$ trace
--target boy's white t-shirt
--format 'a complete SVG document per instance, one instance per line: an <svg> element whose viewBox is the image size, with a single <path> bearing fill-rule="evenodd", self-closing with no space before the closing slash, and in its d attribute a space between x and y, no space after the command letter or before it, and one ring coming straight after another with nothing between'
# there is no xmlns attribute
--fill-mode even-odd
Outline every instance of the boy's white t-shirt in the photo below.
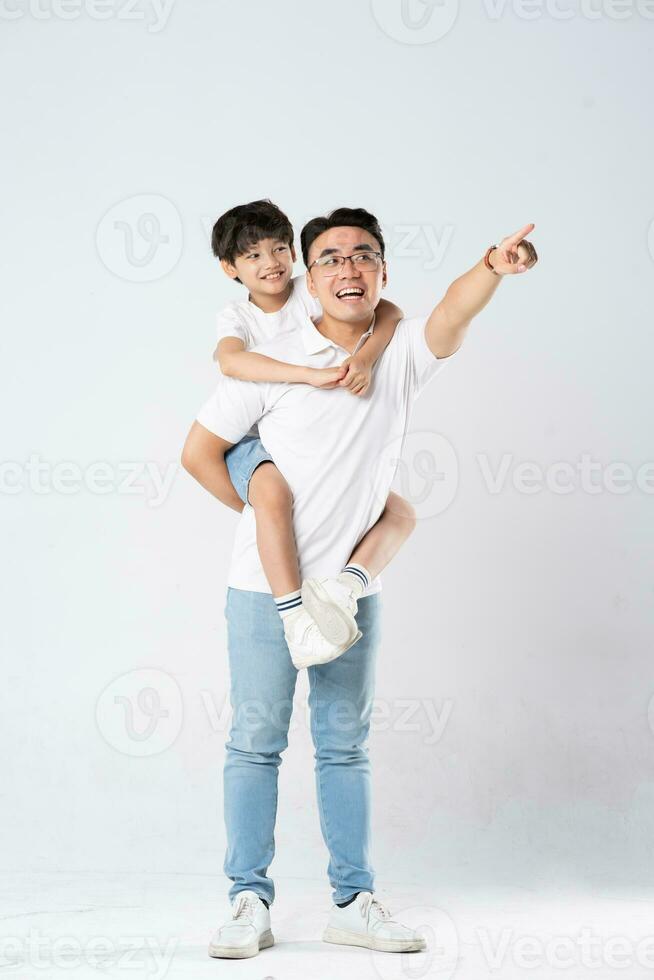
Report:
<svg viewBox="0 0 654 980"><path fill-rule="evenodd" d="M217 343L227 337L235 337L242 340L248 350L258 345L267 343L282 334L300 327L307 317L318 317L322 315L322 309L318 300L311 296L307 288L305 275L300 275L292 280L290 297L286 303L278 312L266 313L248 299L240 302L233 302L217 314Z"/></svg>
<svg viewBox="0 0 654 980"><path fill-rule="evenodd" d="M217 343L227 337L235 337L242 340L247 350L262 344L267 343L285 333L294 331L302 326L308 316L317 318L322 316L322 307L318 300L311 296L307 288L305 275L293 277L290 297L284 306L277 312L265 312L248 299L238 302L232 302L217 314ZM254 424L247 434L248 437L259 437L258 425Z"/></svg>

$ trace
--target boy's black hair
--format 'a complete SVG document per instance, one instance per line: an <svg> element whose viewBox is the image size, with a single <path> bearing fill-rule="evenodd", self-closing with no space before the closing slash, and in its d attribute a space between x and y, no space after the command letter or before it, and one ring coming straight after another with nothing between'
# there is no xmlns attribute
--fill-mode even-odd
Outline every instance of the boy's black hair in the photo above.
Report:
<svg viewBox="0 0 654 980"><path fill-rule="evenodd" d="M363 208L350 208L342 207L333 211L326 216L321 216L311 219L303 228L301 232L301 245L303 258L305 266L309 266L308 257L310 248L315 239L324 232L332 228L346 226L358 227L366 231L378 240L383 260L385 252L385 245L381 229L377 218Z"/></svg>
<svg viewBox="0 0 654 980"><path fill-rule="evenodd" d="M267 199L263 199L234 207L226 212L215 222L212 233L212 251L217 258L226 260L233 264L235 259L246 252L262 239L273 238L292 246L294 239L293 228L288 218L277 206Z"/></svg>

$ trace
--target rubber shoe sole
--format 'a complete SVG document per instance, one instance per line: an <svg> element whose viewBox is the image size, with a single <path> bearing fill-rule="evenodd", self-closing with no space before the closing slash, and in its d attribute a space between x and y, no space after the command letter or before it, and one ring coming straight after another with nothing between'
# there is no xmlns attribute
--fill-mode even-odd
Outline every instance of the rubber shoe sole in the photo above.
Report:
<svg viewBox="0 0 654 980"><path fill-rule="evenodd" d="M258 941L254 942L248 946L240 947L221 946L211 944L209 947L209 956L216 958L228 958L232 959L252 957L256 955L263 949L268 948L274 945L274 938L272 932L269 930L261 934Z"/></svg>
<svg viewBox="0 0 654 980"><path fill-rule="evenodd" d="M308 579L303 582L301 592L303 604L316 623L324 637L335 645L340 646L348 642L356 635L357 630L355 618L350 616L336 604L318 580L314 579Z"/></svg>
<svg viewBox="0 0 654 980"><path fill-rule="evenodd" d="M298 659L292 661L297 670L312 666L320 666L324 664L329 663L336 659L344 653L362 637L361 631L358 631L351 641L345 645L334 654L326 659L322 659L317 661L311 658Z"/></svg>
<svg viewBox="0 0 654 980"><path fill-rule="evenodd" d="M392 940L378 939L373 936L357 933L348 932L331 927L327 927L323 935L323 941L336 944L358 946L382 952L417 952L426 950L426 942L422 936L412 940Z"/></svg>

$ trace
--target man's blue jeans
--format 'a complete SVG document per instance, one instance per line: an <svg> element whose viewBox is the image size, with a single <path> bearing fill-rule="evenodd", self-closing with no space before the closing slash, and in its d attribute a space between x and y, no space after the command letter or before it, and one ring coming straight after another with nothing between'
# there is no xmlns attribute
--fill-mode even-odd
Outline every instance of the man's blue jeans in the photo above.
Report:
<svg viewBox="0 0 654 980"><path fill-rule="evenodd" d="M274 833L277 805L278 769L287 739L297 675L285 641L282 622L271 594L228 588L225 612L227 623L233 717L224 770L224 812L228 845L223 869L232 882L230 900L242 890L251 889L271 904L275 897L274 883L267 873L275 850ZM363 636L352 648L331 663L308 668L311 732L315 748L317 800L323 837L330 856L328 871L334 902L344 902L359 890L373 891L374 871L370 862L370 764L366 745L374 694L374 670L380 631L380 595L376 594L359 599L357 621Z"/></svg>

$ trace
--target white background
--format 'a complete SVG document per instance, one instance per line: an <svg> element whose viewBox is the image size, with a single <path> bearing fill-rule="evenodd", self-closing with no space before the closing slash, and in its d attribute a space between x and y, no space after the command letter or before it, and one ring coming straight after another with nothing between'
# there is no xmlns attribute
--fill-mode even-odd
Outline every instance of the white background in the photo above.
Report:
<svg viewBox="0 0 654 980"><path fill-rule="evenodd" d="M378 215L388 236L390 296L410 314L425 313L490 244L533 220L540 263L529 275L503 283L488 309L473 323L463 350L418 401L405 457L420 520L413 538L384 575L384 636L378 671L379 716L373 733L375 864L381 882L577 882L618 887L647 881L654 823L654 737L650 720L654 548L653 471L651 464L652 262L651 11L642 5L484 3L412 5L413 28L401 21L401 0L219 3L179 0L163 13L153 7L2 0L3 155L2 286L2 647L3 869L15 871L221 873L224 849L221 779L227 687L223 603L230 550L236 519L177 468L181 446L195 413L213 388L213 313L240 292L221 275L208 245L211 223L227 207L263 196L273 198L296 223L340 205L365 206ZM300 713L282 769L275 875L323 880L327 861L314 803L312 746ZM544 482L554 463L577 467L585 455L595 463L594 493L577 472L565 494ZM426 486L414 463L424 450L443 463L450 504ZM543 481L520 480L528 461L542 468ZM139 474L135 492L124 485L127 463ZM144 464L170 481L160 493Z"/></svg>

